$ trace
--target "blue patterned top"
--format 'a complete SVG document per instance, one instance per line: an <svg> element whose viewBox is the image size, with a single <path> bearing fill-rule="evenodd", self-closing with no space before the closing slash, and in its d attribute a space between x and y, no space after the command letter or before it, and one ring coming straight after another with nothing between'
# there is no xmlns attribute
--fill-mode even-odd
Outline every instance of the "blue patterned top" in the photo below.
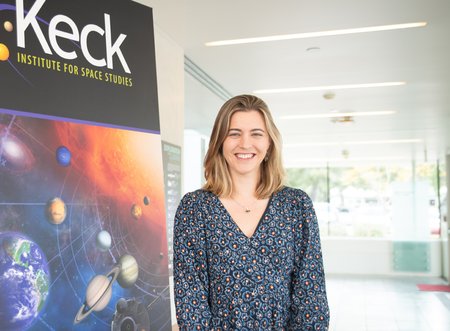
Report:
<svg viewBox="0 0 450 331"><path fill-rule="evenodd" d="M268 205L253 235L249 238L239 228L216 195L208 191L200 190L186 194L179 205L175 218L174 231L174 267L176 316L181 331L202 330L294 330L298 331L317 330L328 330L329 315L318 225L311 199L301 190L285 187L270 198Z"/></svg>

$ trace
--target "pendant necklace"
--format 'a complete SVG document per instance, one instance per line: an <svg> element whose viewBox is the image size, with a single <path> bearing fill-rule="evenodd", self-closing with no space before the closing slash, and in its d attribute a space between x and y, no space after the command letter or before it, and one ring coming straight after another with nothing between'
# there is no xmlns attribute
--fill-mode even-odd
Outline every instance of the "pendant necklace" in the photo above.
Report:
<svg viewBox="0 0 450 331"><path fill-rule="evenodd" d="M250 207L251 207L259 200L257 199L247 207L243 205L233 198L231 198L236 204L243 208L244 212L246 213L250 213L251 211Z"/></svg>

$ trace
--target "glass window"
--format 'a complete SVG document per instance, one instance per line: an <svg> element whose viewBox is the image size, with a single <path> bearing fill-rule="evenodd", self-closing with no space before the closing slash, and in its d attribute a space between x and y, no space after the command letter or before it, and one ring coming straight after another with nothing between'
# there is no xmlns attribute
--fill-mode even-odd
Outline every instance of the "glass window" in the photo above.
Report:
<svg viewBox="0 0 450 331"><path fill-rule="evenodd" d="M398 240L418 240L427 239L431 236L439 236L440 230L440 212L438 208L442 205L445 183L441 169L439 179L437 163L366 166L315 168L293 168L287 169L287 185L303 189L313 200L322 236L372 237L377 238L388 237Z"/></svg>

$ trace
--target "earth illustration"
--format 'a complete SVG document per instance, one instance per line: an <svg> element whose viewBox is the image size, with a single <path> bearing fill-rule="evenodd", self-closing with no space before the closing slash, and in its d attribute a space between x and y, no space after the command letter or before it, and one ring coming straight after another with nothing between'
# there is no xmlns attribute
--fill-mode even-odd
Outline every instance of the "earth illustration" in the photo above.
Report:
<svg viewBox="0 0 450 331"><path fill-rule="evenodd" d="M50 276L46 258L40 247L33 241L21 234L12 232L0 232L0 330L25 330L31 326L42 310L44 306L49 293Z"/></svg>

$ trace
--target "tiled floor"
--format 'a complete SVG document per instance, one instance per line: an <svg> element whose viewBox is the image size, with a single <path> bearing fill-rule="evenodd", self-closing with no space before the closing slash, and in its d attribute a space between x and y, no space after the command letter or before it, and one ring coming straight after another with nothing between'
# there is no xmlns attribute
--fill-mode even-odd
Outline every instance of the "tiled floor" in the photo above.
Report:
<svg viewBox="0 0 450 331"><path fill-rule="evenodd" d="M333 276L327 275L327 289L331 315L330 331L450 331L450 293L438 292L420 292L416 285L420 283L445 284L444 280L437 278L397 277L390 278L355 276Z"/></svg>

